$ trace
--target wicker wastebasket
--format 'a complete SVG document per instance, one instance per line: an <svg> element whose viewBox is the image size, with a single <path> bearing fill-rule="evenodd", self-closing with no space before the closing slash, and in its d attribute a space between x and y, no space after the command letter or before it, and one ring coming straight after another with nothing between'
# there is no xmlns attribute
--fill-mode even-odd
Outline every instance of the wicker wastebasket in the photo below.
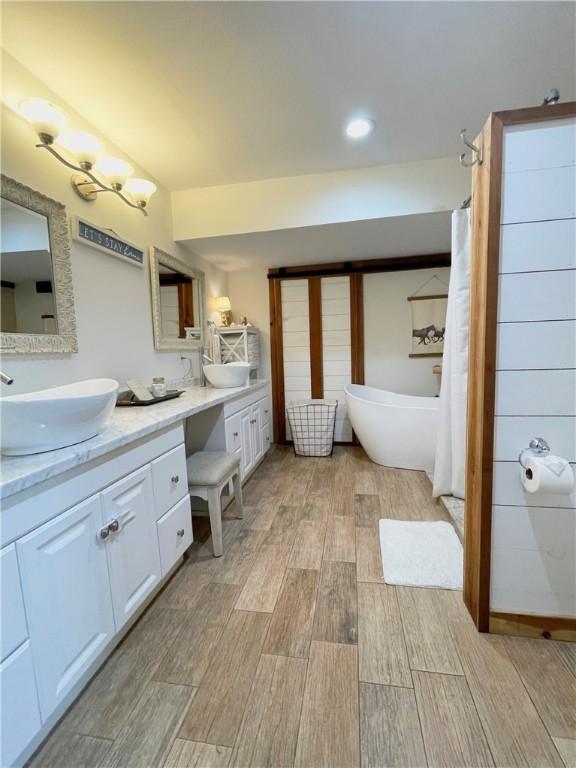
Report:
<svg viewBox="0 0 576 768"><path fill-rule="evenodd" d="M323 457L332 455L337 405L337 400L311 399L313 400L291 401L287 409L288 420L294 448L295 455Z"/></svg>

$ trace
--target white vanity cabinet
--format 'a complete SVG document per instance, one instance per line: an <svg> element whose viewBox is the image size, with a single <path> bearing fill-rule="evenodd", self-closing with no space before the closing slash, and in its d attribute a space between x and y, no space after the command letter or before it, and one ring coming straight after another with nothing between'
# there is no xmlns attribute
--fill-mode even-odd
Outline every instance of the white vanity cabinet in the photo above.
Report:
<svg viewBox="0 0 576 768"><path fill-rule="evenodd" d="M118 451L104 461L97 460L68 473L62 480L40 484L34 491L13 496L3 511L7 519L2 531L2 659L0 667L2 690L2 768L22 763L59 718L118 641L136 615L170 573L192 541L192 520L187 485L182 423Z"/></svg>
<svg viewBox="0 0 576 768"><path fill-rule="evenodd" d="M0 702L1 731L0 748L0 766L9 766L41 727L41 720L30 644L23 600L15 545L11 544L3 549L0 554L2 596L0 682L1 697Z"/></svg>
<svg viewBox="0 0 576 768"><path fill-rule="evenodd" d="M246 478L262 459L267 451L271 446L271 438L270 399L268 395L263 397L261 391L224 405L226 450L230 452L239 452L241 457L241 471L242 479Z"/></svg>
<svg viewBox="0 0 576 768"><path fill-rule="evenodd" d="M190 497L187 495L158 520L157 527L160 552L162 577L167 574L192 543L193 538L192 531L192 523Z"/></svg>
<svg viewBox="0 0 576 768"><path fill-rule="evenodd" d="M252 435L253 433L251 409L247 409L240 415L241 433L241 470L242 478L246 477L253 468L255 461Z"/></svg>
<svg viewBox="0 0 576 768"><path fill-rule="evenodd" d="M251 434L251 439L252 443L251 448L254 466L262 459L264 453L264 448L262 443L261 422L261 409L260 404L257 404L251 408L251 421L250 421L252 429Z"/></svg>
<svg viewBox="0 0 576 768"><path fill-rule="evenodd" d="M97 453L58 470L58 463L70 457L55 450L53 467L43 463L36 482L3 495L0 534L0 562L2 570L2 621L0 670L1 694L1 768L21 767L54 726L175 568L193 539L186 455L194 450L241 451L245 477L263 457L270 433L267 391L259 384L240 395L232 393L223 400L220 392L203 392L205 407L184 404L180 419L152 425L144 418L144 431L103 453ZM184 423L188 417L186 438L190 445L186 451Z"/></svg>
<svg viewBox="0 0 576 768"><path fill-rule="evenodd" d="M105 648L115 634L106 552L97 535L102 523L101 499L98 494L35 530L16 543L35 666L41 712L43 720L49 716Z"/></svg>
<svg viewBox="0 0 576 768"><path fill-rule="evenodd" d="M1 719L0 762L1 768L12 766L21 753L41 729L41 720L36 689L30 641L27 641L20 646L6 659L0 663L0 680L1 698L0 715Z"/></svg>
<svg viewBox="0 0 576 768"><path fill-rule="evenodd" d="M0 553L1 580L2 588L1 615L1 631L0 635L1 647L1 661L6 658L20 645L28 638L28 632L21 586L15 545L13 544L4 548Z"/></svg>
<svg viewBox="0 0 576 768"><path fill-rule="evenodd" d="M261 435L263 450L264 455L269 450L272 444L272 434L271 423L267 422L262 426L261 431Z"/></svg>
<svg viewBox="0 0 576 768"><path fill-rule="evenodd" d="M152 487L152 469L149 465L139 469L102 492L103 522L100 535L107 551L112 599L116 629L120 629L149 595L153 592L161 577L160 555L156 527L154 497Z"/></svg>

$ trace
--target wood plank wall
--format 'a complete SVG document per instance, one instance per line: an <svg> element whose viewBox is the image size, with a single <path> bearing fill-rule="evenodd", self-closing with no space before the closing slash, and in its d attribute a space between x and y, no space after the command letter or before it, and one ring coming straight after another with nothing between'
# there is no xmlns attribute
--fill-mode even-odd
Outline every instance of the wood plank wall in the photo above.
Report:
<svg viewBox="0 0 576 768"><path fill-rule="evenodd" d="M353 382L352 375L351 302L350 275L321 278L321 306L323 327L321 357L323 361L323 397L338 401L338 405L334 438L336 442L348 443L352 441L352 428L347 416L346 401L343 387Z"/></svg>
<svg viewBox="0 0 576 768"><path fill-rule="evenodd" d="M504 127L497 342L494 461L493 471L492 546L490 612L576 617L576 495L525 494L519 481L518 453L533 437L544 436L553 452L571 461L576 470L576 118Z"/></svg>
<svg viewBox="0 0 576 768"><path fill-rule="evenodd" d="M528 381L511 383L506 378L517 376L519 365L536 368L543 351L530 344L522 350L522 340L529 331L537 334L545 328L535 326L539 306L561 311L563 289L555 277L529 266L531 252L537 239L535 232L516 254L524 261L512 278L505 265L514 251L508 243L517 222L529 222L541 216L534 207L537 199L548 205L555 198L552 187L563 187L562 199L566 202L574 192L557 180L546 194L545 179L531 179L521 172L504 184L504 198L502 202L503 160L503 139L506 126L521 125L576 116L574 103L492 114L475 142L484 145L484 163L473 170L472 220L472 254L468 418L468 437L465 548L464 599L479 630L489 631L491 600L502 609L494 615L492 630L505 632L504 626L530 626L530 633L535 633L534 622L522 621L521 613L512 609L513 589L502 599L507 585L512 588L531 579L533 568L525 557L523 564L517 564L517 580L510 568L510 550L502 559L503 568L499 569L499 546L492 551L494 538L500 544L505 529L515 528L515 547L523 534L519 520L514 526L514 497L503 495L502 476L510 473L510 487L521 491L515 454L519 451L518 443L526 439L524 432L536 430L536 422L502 421L503 416L525 417L518 409L526 408L526 395L530 396L537 410L545 407L547 396L542 385L532 389ZM562 248L556 248L553 257L549 239L544 241L547 272L552 259L561 257ZM516 186L523 211L511 212L510 193ZM564 417L561 398L552 396L555 418ZM539 618L542 636L555 624L542 614ZM537 162L529 145L521 148L530 163ZM498 578L491 595L491 573ZM567 218L548 210L549 218ZM570 386L561 385L565 397L570 394ZM515 325L516 321L531 323L522 329ZM516 621L506 622L504 616L513 614ZM506 397L514 413L506 413ZM523 609L528 615L530 604L524 601ZM543 349L551 350L549 341L543 343ZM529 283L535 279L536 283L532 292ZM538 277L523 274L538 271ZM521 318L515 314L527 310ZM522 134L520 139L523 143L527 134ZM501 611L507 605L507 614Z"/></svg>
<svg viewBox="0 0 576 768"><path fill-rule="evenodd" d="M312 388L312 348L313 336L316 350L318 342L318 307L311 307L309 281L303 278L302 280L280 280L281 310L283 332L282 336L284 369L284 393L285 401L310 399ZM284 408L285 431L286 439L291 439ZM317 392L321 383L316 374L314 383ZM319 285L312 288L313 294L319 290Z"/></svg>

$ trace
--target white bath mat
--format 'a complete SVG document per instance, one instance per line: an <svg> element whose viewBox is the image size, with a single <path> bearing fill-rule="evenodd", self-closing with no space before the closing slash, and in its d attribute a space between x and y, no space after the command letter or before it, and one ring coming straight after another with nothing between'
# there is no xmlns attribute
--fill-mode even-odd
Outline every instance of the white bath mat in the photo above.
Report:
<svg viewBox="0 0 576 768"><path fill-rule="evenodd" d="M463 551L461 543L451 524L443 521L428 522L381 519L379 523L384 579L387 584L420 587L454 589L462 589L463 579Z"/></svg>

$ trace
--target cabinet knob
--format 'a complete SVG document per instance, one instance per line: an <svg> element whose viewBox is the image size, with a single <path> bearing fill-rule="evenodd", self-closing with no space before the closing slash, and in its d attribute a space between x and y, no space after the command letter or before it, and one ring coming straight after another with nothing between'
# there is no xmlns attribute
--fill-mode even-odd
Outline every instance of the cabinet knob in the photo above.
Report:
<svg viewBox="0 0 576 768"><path fill-rule="evenodd" d="M104 540L108 538L110 534L109 526L103 526L99 531L98 535L101 540Z"/></svg>
<svg viewBox="0 0 576 768"><path fill-rule="evenodd" d="M179 481L179 476L177 475L175 475L171 477L171 482L175 484L177 484Z"/></svg>
<svg viewBox="0 0 576 768"><path fill-rule="evenodd" d="M117 519L113 519L108 525L108 529L110 533L114 533L118 531L120 527L120 523Z"/></svg>
<svg viewBox="0 0 576 768"><path fill-rule="evenodd" d="M238 432L233 432L233 437L236 438L240 435L239 434Z"/></svg>
<svg viewBox="0 0 576 768"><path fill-rule="evenodd" d="M177 532L177 536L179 537L183 537L185 533L185 530L183 529L178 529Z"/></svg>

